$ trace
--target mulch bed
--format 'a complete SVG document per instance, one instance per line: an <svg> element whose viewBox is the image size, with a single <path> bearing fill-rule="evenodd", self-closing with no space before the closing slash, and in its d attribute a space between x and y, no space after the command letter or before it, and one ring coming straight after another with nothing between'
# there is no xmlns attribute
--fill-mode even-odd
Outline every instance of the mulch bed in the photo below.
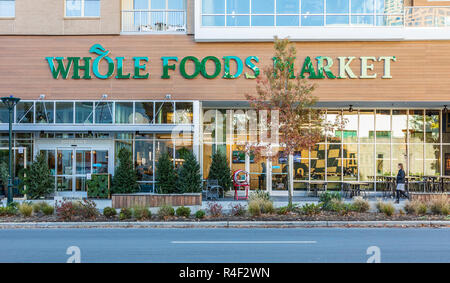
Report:
<svg viewBox="0 0 450 283"><path fill-rule="evenodd" d="M347 215L341 215L337 213L329 212L322 212L317 215L303 215L292 213L285 215L272 214L255 217L243 216L234 216L226 215L219 217L207 217L201 220L196 219L193 217L188 218L175 216L164 219L162 219L155 215L150 219L143 220L143 221L180 222L194 222L201 221L205 222L218 221L299 221L421 221L444 220L450 221L450 216L436 215L426 215L422 216L403 214L396 214L390 217L380 213L356 213L352 212ZM0 223L11 222L61 222L55 215L49 216L36 216L32 216L27 218L20 216L4 216L0 217ZM71 222L120 222L118 217L112 218L107 218L101 215L93 219L74 218ZM138 221L134 219L130 219L128 220L123 220L123 222Z"/></svg>

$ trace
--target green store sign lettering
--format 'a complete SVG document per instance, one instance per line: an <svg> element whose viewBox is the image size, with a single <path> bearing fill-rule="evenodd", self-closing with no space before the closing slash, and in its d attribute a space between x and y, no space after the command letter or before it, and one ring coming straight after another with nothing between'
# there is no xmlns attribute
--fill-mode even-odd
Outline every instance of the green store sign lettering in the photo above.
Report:
<svg viewBox="0 0 450 283"><path fill-rule="evenodd" d="M113 59L109 57L110 51L104 48L99 44L95 44L90 49L90 53L99 55L94 59L90 57L46 57L51 72L54 79L68 79L70 74L72 79L92 79L92 73L96 78L104 80L112 78L121 79L147 79L151 78L146 66L150 63L148 57L132 57L134 69L133 73L125 73L124 68L125 57L117 57ZM260 69L257 65L260 61L257 56L249 56L244 60L236 56L225 56L221 59L214 56L208 56L201 59L193 56L188 56L180 59L174 56L161 57L163 71L161 79L171 79L170 73L177 70L177 63L180 75L186 79L194 79L201 76L207 79L214 79L220 76L223 70L222 79L236 79L243 76L247 79L256 79L260 74ZM334 74L331 68L335 63L332 57L320 56L313 59L309 56L304 59L303 65L299 73L295 74L294 64L290 67L292 80L297 77L313 79L358 79L375 79L380 75L374 72L375 64L383 64L383 73L380 77L384 79L392 79L391 68L392 63L397 61L396 56L383 56L379 57L371 56L359 57L360 63L360 74L356 74L350 65L357 57L337 57L339 68L338 72ZM102 62L106 63L108 67L103 73L99 70ZM207 71L206 65L213 63L213 71ZM192 63L194 67L188 74L187 65ZM234 72L230 70L233 63L235 67ZM273 63L276 64L276 58L273 58ZM244 71L244 65L248 70Z"/></svg>

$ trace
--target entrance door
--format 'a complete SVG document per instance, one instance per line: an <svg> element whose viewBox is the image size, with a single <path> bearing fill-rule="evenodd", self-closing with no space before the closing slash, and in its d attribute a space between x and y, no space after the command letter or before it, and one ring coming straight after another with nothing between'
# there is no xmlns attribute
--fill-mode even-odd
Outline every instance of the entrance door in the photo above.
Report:
<svg viewBox="0 0 450 283"><path fill-rule="evenodd" d="M109 149L97 149L75 147L59 147L56 149L41 149L41 151L45 153L47 157L49 167L55 179L56 192L59 195L78 193L85 195L87 190L86 181L90 178L91 174L109 174Z"/></svg>

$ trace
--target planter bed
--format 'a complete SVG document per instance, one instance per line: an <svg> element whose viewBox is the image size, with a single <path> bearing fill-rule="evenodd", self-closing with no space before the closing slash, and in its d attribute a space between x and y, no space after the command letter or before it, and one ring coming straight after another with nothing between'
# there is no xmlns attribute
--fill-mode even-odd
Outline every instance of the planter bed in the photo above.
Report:
<svg viewBox="0 0 450 283"><path fill-rule="evenodd" d="M446 196L448 200L449 198L450 200L450 193L412 193L414 192L410 193L410 199L411 201L418 200L416 201L428 202L443 197L441 196Z"/></svg>
<svg viewBox="0 0 450 283"><path fill-rule="evenodd" d="M340 215L336 213L327 212L323 212L313 216L294 214L282 215L272 214L255 217L246 216L238 217L229 216L227 215L219 217L207 217L201 220L196 219L192 216L189 218L175 216L164 219L162 219L155 215L143 221L166 222L197 222L226 221L232 222L235 221L426 221L445 220L450 222L450 216L436 215L428 215L422 216L403 214L405 215L397 214L389 217L381 213L351 213L347 215ZM0 217L0 223L13 222L60 222L55 215L51 216L34 216L26 218L19 216L8 216ZM107 218L102 215L94 219L86 219L78 218L69 222L140 222L134 219L130 219L119 221L118 217L111 218Z"/></svg>
<svg viewBox="0 0 450 283"><path fill-rule="evenodd" d="M163 205L178 206L202 206L202 196L199 192L198 194L116 194L112 195L112 207L117 209L122 208L131 208L135 206L155 207L159 207Z"/></svg>

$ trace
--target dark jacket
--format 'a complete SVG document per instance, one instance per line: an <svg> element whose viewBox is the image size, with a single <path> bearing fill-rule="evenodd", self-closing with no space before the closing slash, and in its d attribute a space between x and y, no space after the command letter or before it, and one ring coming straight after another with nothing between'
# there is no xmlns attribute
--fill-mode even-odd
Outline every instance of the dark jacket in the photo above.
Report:
<svg viewBox="0 0 450 283"><path fill-rule="evenodd" d="M405 182L405 171L401 169L398 171L397 178L397 184L404 184Z"/></svg>

